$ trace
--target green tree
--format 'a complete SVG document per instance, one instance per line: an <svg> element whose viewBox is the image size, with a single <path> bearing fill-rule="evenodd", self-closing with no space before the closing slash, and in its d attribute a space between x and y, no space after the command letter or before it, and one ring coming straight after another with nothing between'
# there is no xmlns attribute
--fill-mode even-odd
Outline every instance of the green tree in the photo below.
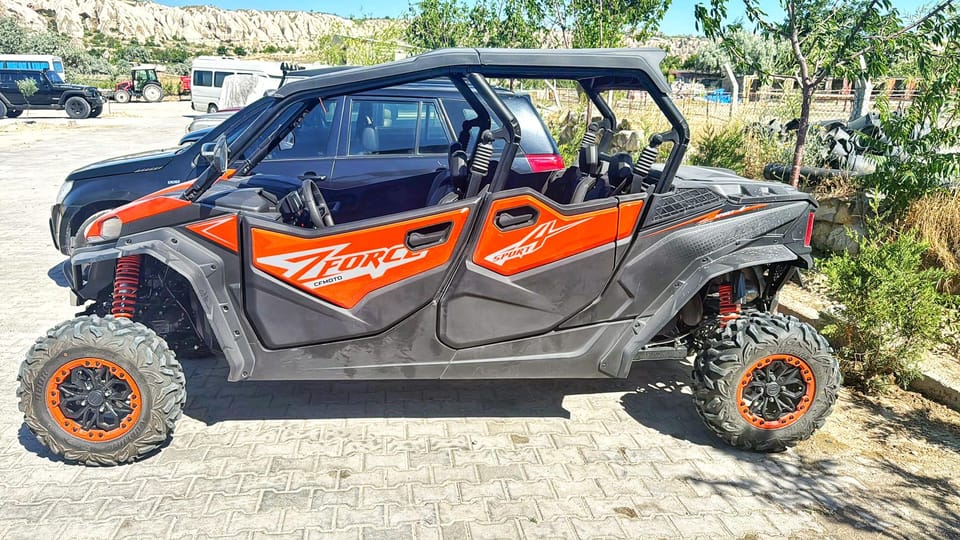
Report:
<svg viewBox="0 0 960 540"><path fill-rule="evenodd" d="M726 46L719 42L713 42L701 48L691 61L692 69L708 72L721 73L725 63L730 63L736 73L744 74L756 71L769 74L782 73L790 69L789 59L790 53L789 45L785 42L773 40L742 29L735 29L727 36L733 45ZM743 55L732 55L728 52L731 47L739 52Z"/></svg>
<svg viewBox="0 0 960 540"><path fill-rule="evenodd" d="M29 98L36 94L38 87L36 81L32 78L25 78L16 81L16 85L20 93L21 93L28 108L30 107Z"/></svg>
<svg viewBox="0 0 960 540"><path fill-rule="evenodd" d="M470 11L461 0L420 0L410 5L408 13L409 21L405 33L407 41L413 45L427 50L463 46L469 43L474 32L469 17ZM484 24L478 20L476 24Z"/></svg>
<svg viewBox="0 0 960 540"><path fill-rule="evenodd" d="M792 167L791 184L797 187L804 154L812 103L819 86L829 77L874 79L887 73L894 63L892 59L903 55L921 41L944 42L943 25L948 22L951 0L945 0L908 23L889 0L779 0L787 16L783 21L773 21L760 6L759 0L743 0L747 20L766 38L789 43L792 68L801 94L799 122ZM709 37L718 39L728 53L746 63L751 61L731 35L744 27L743 23L725 24L728 0L710 0L708 5L698 4L695 8L696 25ZM770 75L759 65L753 65L754 71L761 75Z"/></svg>

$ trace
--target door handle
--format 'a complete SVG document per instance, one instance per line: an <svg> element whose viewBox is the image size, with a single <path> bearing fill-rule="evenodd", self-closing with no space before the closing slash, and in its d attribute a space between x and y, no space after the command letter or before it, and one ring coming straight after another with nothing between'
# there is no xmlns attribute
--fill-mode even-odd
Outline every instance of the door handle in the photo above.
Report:
<svg viewBox="0 0 960 540"><path fill-rule="evenodd" d="M434 225L409 232L406 237L406 245L408 249L413 250L422 249L442 244L447 241L453 224L452 222L445 222L440 224Z"/></svg>
<svg viewBox="0 0 960 540"><path fill-rule="evenodd" d="M495 224L501 230L508 230L523 227L535 223L539 214L537 210L529 206L525 206L517 208L511 209L498 212L495 217Z"/></svg>

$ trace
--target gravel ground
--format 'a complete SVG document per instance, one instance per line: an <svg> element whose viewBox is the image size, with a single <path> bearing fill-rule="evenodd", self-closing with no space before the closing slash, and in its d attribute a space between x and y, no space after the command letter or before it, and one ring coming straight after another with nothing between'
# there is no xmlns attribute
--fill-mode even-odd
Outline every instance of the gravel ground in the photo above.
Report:
<svg viewBox="0 0 960 540"><path fill-rule="evenodd" d="M171 443L159 453L133 465L102 469L66 465L44 450L22 424L15 397L15 374L23 354L38 335L73 314L57 268L63 257L52 247L47 225L49 207L66 172L90 161L174 144L189 121L188 103L114 105L105 118L77 122L39 112L16 122L0 121L0 289L8 293L0 312L0 478L0 538L148 537L541 538L633 537L656 538L960 538L960 415L905 392L872 400L844 391L835 414L820 433L791 452L767 456L731 450L705 430L694 412L688 384L689 365L651 362L638 366L627 380L521 382L226 383L223 363L214 359L187 362L188 406Z"/></svg>

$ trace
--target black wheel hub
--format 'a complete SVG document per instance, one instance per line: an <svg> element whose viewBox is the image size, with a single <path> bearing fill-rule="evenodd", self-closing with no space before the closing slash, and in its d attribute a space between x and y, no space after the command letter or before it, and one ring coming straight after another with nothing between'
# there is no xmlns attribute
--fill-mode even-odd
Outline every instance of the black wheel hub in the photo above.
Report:
<svg viewBox="0 0 960 540"><path fill-rule="evenodd" d="M748 406L750 413L767 421L775 421L797 411L807 390L807 386L799 367L791 365L781 360L777 360L763 367L758 368L753 371L751 380L743 390L742 395Z"/></svg>
<svg viewBox="0 0 960 540"><path fill-rule="evenodd" d="M60 409L65 417L75 421L85 430L97 429L107 431L120 427L122 420L132 413L129 399L133 391L128 382L115 376L107 367L92 368L80 366L72 369L67 379L57 386L60 393Z"/></svg>

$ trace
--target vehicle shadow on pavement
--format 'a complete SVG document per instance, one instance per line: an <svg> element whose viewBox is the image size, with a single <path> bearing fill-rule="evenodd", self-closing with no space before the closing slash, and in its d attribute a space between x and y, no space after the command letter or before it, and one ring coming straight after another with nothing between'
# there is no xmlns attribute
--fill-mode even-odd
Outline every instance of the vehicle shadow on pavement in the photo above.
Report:
<svg viewBox="0 0 960 540"><path fill-rule="evenodd" d="M65 272L69 263L69 259L65 259L65 260L52 266L47 273L48 277L59 287L64 288L70 287L69 286Z"/></svg>
<svg viewBox="0 0 960 540"><path fill-rule="evenodd" d="M205 359L184 362L188 399L184 414L208 425L230 420L375 418L537 417L570 418L572 413L563 404L565 397L607 393L622 394L620 404L629 416L648 428L689 442L722 448L722 442L705 430L695 412L690 392L685 381L690 366L671 361L649 362L636 366L627 379L479 380L430 380L259 382L230 383L226 381L227 369L221 359Z"/></svg>

